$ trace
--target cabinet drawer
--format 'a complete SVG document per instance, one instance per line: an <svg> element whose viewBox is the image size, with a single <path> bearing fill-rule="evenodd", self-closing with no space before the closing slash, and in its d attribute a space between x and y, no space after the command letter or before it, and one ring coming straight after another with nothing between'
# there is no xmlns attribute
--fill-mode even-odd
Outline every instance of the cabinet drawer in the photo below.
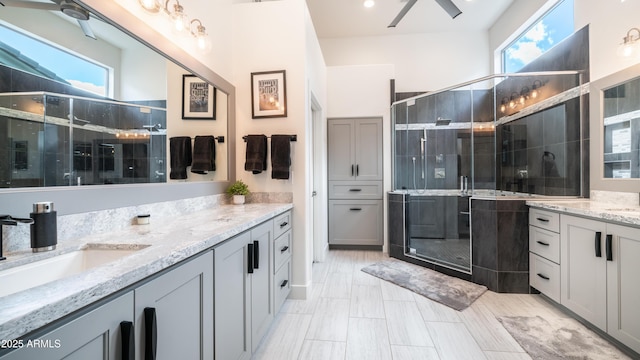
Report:
<svg viewBox="0 0 640 360"><path fill-rule="evenodd" d="M275 217L274 220L274 235L274 240L283 234L291 228L291 210Z"/></svg>
<svg viewBox="0 0 640 360"><path fill-rule="evenodd" d="M274 282L275 306L276 313L278 312L291 290L290 285L290 277L291 273L290 264L292 263L288 259L277 271L274 278Z"/></svg>
<svg viewBox="0 0 640 360"><path fill-rule="evenodd" d="M289 259L291 255L291 245L292 231L290 230L284 234L276 239L274 243L273 251L274 261L274 273L281 267L283 263Z"/></svg>
<svg viewBox="0 0 640 360"><path fill-rule="evenodd" d="M329 243L337 245L382 245L383 241L382 232L382 200L329 200Z"/></svg>
<svg viewBox="0 0 640 360"><path fill-rule="evenodd" d="M329 184L329 199L382 199L382 183L378 181L365 181L367 182L359 181L331 181Z"/></svg>
<svg viewBox="0 0 640 360"><path fill-rule="evenodd" d="M529 224L551 231L555 232L559 232L559 228L560 218L558 213L542 210L535 208L530 208L529 215Z"/></svg>
<svg viewBox="0 0 640 360"><path fill-rule="evenodd" d="M560 237L558 233L553 232L533 226L529 226L529 250L534 253L551 261L558 264L560 263L560 250L559 252Z"/></svg>
<svg viewBox="0 0 640 360"><path fill-rule="evenodd" d="M544 294L554 301L560 303L560 265L554 263L530 252L530 285Z"/></svg>

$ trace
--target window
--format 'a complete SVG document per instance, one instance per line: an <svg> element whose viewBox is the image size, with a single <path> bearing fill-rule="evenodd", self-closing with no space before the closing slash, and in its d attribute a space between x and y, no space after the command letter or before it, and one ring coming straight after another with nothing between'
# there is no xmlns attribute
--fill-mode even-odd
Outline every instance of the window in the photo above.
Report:
<svg viewBox="0 0 640 360"><path fill-rule="evenodd" d="M74 54L61 48L42 41L7 27L0 25L0 62L10 67L54 80L66 83L74 87L102 96L108 96L108 85L109 71L106 67Z"/></svg>
<svg viewBox="0 0 640 360"><path fill-rule="evenodd" d="M558 4L545 14L513 42L502 51L503 65L503 72L508 73L513 73L518 71L531 62L550 49L555 45L572 34L574 30L574 19L573 0L562 0Z"/></svg>

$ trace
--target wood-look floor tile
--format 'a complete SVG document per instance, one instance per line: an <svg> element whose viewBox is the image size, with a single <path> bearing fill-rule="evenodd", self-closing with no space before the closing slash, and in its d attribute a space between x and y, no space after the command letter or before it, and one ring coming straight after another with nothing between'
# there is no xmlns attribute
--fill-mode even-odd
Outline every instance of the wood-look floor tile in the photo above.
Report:
<svg viewBox="0 0 640 360"><path fill-rule="evenodd" d="M386 323L387 322L383 319L349 318L349 324L347 341L346 356L346 360L388 360L392 359Z"/></svg>
<svg viewBox="0 0 640 360"><path fill-rule="evenodd" d="M380 286L357 285L353 285L350 302L350 317L379 318L385 319L385 311L383 302L381 289Z"/></svg>
<svg viewBox="0 0 640 360"><path fill-rule="evenodd" d="M313 263L312 268L312 282L316 284L319 283L324 283L329 272L330 265L329 261L324 261L326 262L317 262Z"/></svg>
<svg viewBox="0 0 640 360"><path fill-rule="evenodd" d="M423 347L407 346L391 345L392 357L395 360L439 360L440 358L435 348L433 347Z"/></svg>
<svg viewBox="0 0 640 360"><path fill-rule="evenodd" d="M346 342L321 341L313 340L305 340L304 342L298 358L300 360L344 360L346 355Z"/></svg>
<svg viewBox="0 0 640 360"><path fill-rule="evenodd" d="M258 360L272 360L297 359L304 341L304 336L311 322L312 316L307 314L287 314L281 313L275 319L269 331L265 336L262 343L251 359Z"/></svg>
<svg viewBox="0 0 640 360"><path fill-rule="evenodd" d="M423 296L418 294L414 294L415 301L422 316L425 321L442 322L461 322L460 315L459 317L460 312Z"/></svg>
<svg viewBox="0 0 640 360"><path fill-rule="evenodd" d="M502 352L485 351L485 354L488 360L532 360L532 359L528 354L524 353Z"/></svg>
<svg viewBox="0 0 640 360"><path fill-rule="evenodd" d="M399 286L387 281L380 281L383 297L384 300L395 301L415 301L413 296L413 292L405 288Z"/></svg>
<svg viewBox="0 0 640 360"><path fill-rule="evenodd" d="M313 340L340 341L346 341L349 321L349 313L350 299L320 298L317 305L308 330L306 335L306 339Z"/></svg>
<svg viewBox="0 0 640 360"><path fill-rule="evenodd" d="M428 329L439 355L442 360L485 360L486 358L483 352L469 332L463 323L427 322Z"/></svg>
<svg viewBox="0 0 640 360"><path fill-rule="evenodd" d="M351 297L352 280L353 275L352 272L346 273L335 272L328 274L326 282L324 284L322 292L321 297L348 299Z"/></svg>
<svg viewBox="0 0 640 360"><path fill-rule="evenodd" d="M323 288L322 284L313 284L310 299L304 300L286 299L281 308L280 312L284 313L301 314L313 314L320 298L321 293Z"/></svg>
<svg viewBox="0 0 640 360"><path fill-rule="evenodd" d="M384 280L382 280L374 276L364 272L356 268L353 273L353 284L356 285L367 285L380 286L380 282Z"/></svg>
<svg viewBox="0 0 640 360"><path fill-rule="evenodd" d="M491 311L484 304L476 302L460 313L460 316L470 332L477 342L481 349L491 351L516 352L525 352L522 348L495 317Z"/></svg>
<svg viewBox="0 0 640 360"><path fill-rule="evenodd" d="M384 306L387 319L387 324L389 335L389 344L396 345L425 346L430 347L434 346L425 322L424 322L415 302L399 301L384 301Z"/></svg>

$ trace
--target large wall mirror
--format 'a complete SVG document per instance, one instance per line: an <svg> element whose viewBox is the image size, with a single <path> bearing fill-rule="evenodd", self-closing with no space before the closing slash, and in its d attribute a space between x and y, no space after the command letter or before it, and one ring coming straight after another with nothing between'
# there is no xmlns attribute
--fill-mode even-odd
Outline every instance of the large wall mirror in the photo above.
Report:
<svg viewBox="0 0 640 360"><path fill-rule="evenodd" d="M77 2L89 12L89 21L79 21L54 8L60 6L60 1L28 0L5 1L0 16L0 195L2 202L0 213L14 211L7 204L17 197L42 199L42 193L34 188L55 189L44 193L48 199L69 198L62 188L125 188L118 190L108 190L110 194L127 199L127 193L166 193L169 185L174 199L218 192L235 176L232 164L234 154L229 139L233 137L235 91L234 87L184 51L171 44L131 14L123 14L119 5L96 3L96 7L107 12L102 14L89 7L91 1ZM188 175L188 179L170 180L169 137L179 136L195 138L200 135L213 135L215 139L215 171ZM215 93L202 118L188 119L184 115L184 94L190 90L183 84L184 75L196 74L196 82L201 82ZM76 206L71 212L137 204L136 200L108 201L101 206ZM147 35L144 40L133 36L130 28ZM109 15L127 20L116 23L109 19ZM171 200L171 195L157 200Z"/></svg>
<svg viewBox="0 0 640 360"><path fill-rule="evenodd" d="M640 187L640 64L639 64L592 83L590 103L592 107L591 116L592 141L591 164L591 177L592 189L598 190L621 191L630 191L637 192Z"/></svg>

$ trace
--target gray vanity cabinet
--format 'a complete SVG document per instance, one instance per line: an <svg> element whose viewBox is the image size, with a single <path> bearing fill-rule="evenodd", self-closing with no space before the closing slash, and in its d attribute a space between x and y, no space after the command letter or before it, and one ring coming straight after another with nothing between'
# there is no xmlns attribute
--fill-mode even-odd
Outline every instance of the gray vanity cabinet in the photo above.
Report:
<svg viewBox="0 0 640 360"><path fill-rule="evenodd" d="M273 221L268 221L221 244L214 248L215 299L214 303L215 311L215 359L228 360L249 359L266 333L274 317L273 292L273 265L271 251L273 244Z"/></svg>
<svg viewBox="0 0 640 360"><path fill-rule="evenodd" d="M206 252L159 276L135 289L135 323L136 359L144 359L147 352L155 348L158 360L167 359L213 359L213 254L211 250Z"/></svg>
<svg viewBox="0 0 640 360"><path fill-rule="evenodd" d="M92 310L45 334L22 340L15 340L21 342L21 348L1 357L2 360L29 360L40 359L55 360L59 359L72 360L83 360L87 359L102 360L128 359L122 355L122 344L127 340L121 339L124 333L121 329L121 322L132 324L134 318L133 307L134 296L132 291ZM12 347L20 346L20 343L14 343Z"/></svg>
<svg viewBox="0 0 640 360"><path fill-rule="evenodd" d="M382 121L378 118L360 118L356 119L329 119L328 124L328 141L329 181L353 180L378 181L383 180L382 143Z"/></svg>

